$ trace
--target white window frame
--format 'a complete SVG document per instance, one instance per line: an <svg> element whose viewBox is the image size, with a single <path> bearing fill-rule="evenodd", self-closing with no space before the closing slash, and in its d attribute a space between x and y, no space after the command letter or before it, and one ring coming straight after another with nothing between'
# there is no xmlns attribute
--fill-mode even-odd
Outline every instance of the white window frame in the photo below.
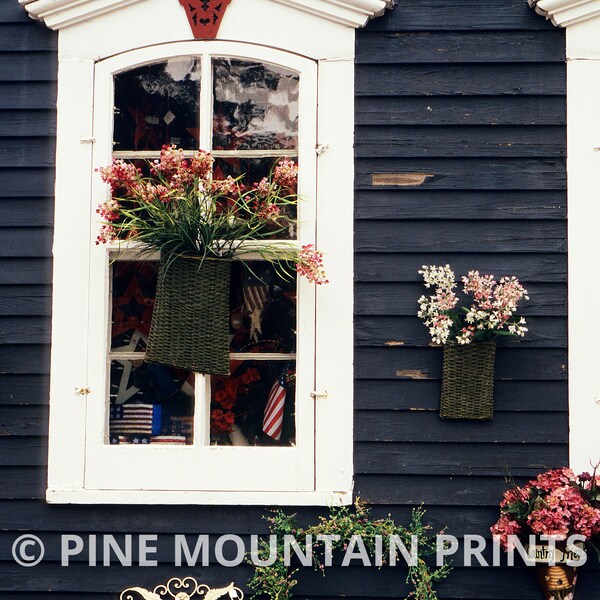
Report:
<svg viewBox="0 0 600 600"><path fill-rule="evenodd" d="M92 245L90 264L90 312L96 317L90 320L88 344L88 375L86 457L85 488L91 490L107 489L166 490L239 492L276 491L313 492L315 469L314 437L315 423L313 406L315 335L315 309L317 289L304 279L298 279L298 315L296 410L297 441L293 447L239 447L211 446L207 433L210 410L209 377L196 374L195 440L193 445L166 448L158 446L108 445L106 439L107 389L108 324L111 318L109 265L113 257L118 260L123 244ZM298 185L301 198L299 205L298 246L315 243L316 158L316 65L314 61L268 48L256 48L233 42L204 41L164 44L121 54L97 63L95 71L94 142L93 171L111 162L112 152L114 75L142 66L164 61L170 58L193 57L201 60L202 66L200 143L201 149L209 149L212 141L212 118L211 59L221 57L247 60L285 68L299 75L299 104L298 159L301 166ZM97 175L92 182L92 199L108 199L109 191ZM135 250L130 250L122 258L135 258ZM92 235L98 223L92 220Z"/></svg>
<svg viewBox="0 0 600 600"><path fill-rule="evenodd" d="M315 335L320 342L315 353L314 417L316 424L314 443L314 481L310 490L282 491L264 489L250 491L131 489L91 489L85 485L85 459L87 407L93 401L105 403L104 395L88 375L92 357L86 352L97 335L97 316L92 299L97 290L90 284L96 271L93 242L97 232L97 186L93 173L95 156L107 157L106 150L95 153L94 148L104 143L93 114L96 67L100 62L129 52L127 63L151 62L152 53L162 53L168 44L190 45L195 55L203 41L190 41L191 35L186 17L175 2L166 14L163 0L112 0L100 9L97 0L65 0L56 6L36 0L21 0L33 16L46 20L47 25L59 30L59 62L53 315L48 488L47 501L55 503L275 504L290 505L348 504L352 501L353 465L353 216L354 28L392 4L391 0L292 0L247 0L231 3L218 34L221 40L236 40L240 58L265 56L267 63L278 51L287 55L286 65L292 64L294 54L317 65L318 104L315 108L316 130L315 143L317 218L316 244L325 254L329 284L316 289L318 303ZM132 51L140 53L132 62ZM260 12L261 20L252 19ZM256 26L246 27L251 20Z"/></svg>
<svg viewBox="0 0 600 600"><path fill-rule="evenodd" d="M567 88L567 140L568 278L569 426L569 464L576 472L589 471L600 461L600 437L597 431L600 417L600 348L594 334L594 306L600 296L600 277L598 273L600 261L600 205L597 200L600 190L600 66L600 0L529 0L529 4L539 13L552 21L555 26L566 27Z"/></svg>

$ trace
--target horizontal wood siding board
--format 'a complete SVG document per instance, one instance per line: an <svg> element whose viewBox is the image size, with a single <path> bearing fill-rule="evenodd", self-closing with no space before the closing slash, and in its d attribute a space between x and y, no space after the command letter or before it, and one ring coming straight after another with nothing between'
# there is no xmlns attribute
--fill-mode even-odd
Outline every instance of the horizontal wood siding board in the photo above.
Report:
<svg viewBox="0 0 600 600"><path fill-rule="evenodd" d="M356 98L355 106L356 122L358 126L375 125L393 126L398 125L438 126L467 125L564 125L566 121L566 104L564 96L485 96L391 96L362 96Z"/></svg>
<svg viewBox="0 0 600 600"><path fill-rule="evenodd" d="M421 284L399 283L357 283L355 293L355 315L379 315L414 316L418 309L418 300L420 296L427 293L427 289ZM522 301L520 312L526 316L565 316L567 312L566 288L559 284L541 284L524 281L529 293L529 300Z"/></svg>
<svg viewBox="0 0 600 600"><path fill-rule="evenodd" d="M563 445L568 443L568 414L556 412L541 413L513 412L497 412L492 421L459 420L441 419L436 411L384 411L371 410L355 412L355 440L359 442L420 442L443 443L451 442L467 444L476 442L480 443L535 444ZM465 446L464 453L476 465L479 459ZM535 428L530 424L535 420Z"/></svg>
<svg viewBox="0 0 600 600"><path fill-rule="evenodd" d="M476 64L435 64L385 65L356 65L356 96L401 96L498 95L519 96L526 95L563 95L565 91L565 63L552 63Z"/></svg>
<svg viewBox="0 0 600 600"><path fill-rule="evenodd" d="M565 162L562 158L551 159L465 158L456 159L448 158L397 159L383 158L362 159L358 158L355 163L356 173L355 187L359 190L364 189L383 188L461 190L566 190ZM0 170L0 182L3 175Z"/></svg>
<svg viewBox="0 0 600 600"><path fill-rule="evenodd" d="M368 410L431 411L439 411L441 384L440 380L399 379L395 380L366 380L355 381L355 409L363 411ZM568 390L566 381L496 381L494 386L494 406L496 412L517 412L521 411L538 412L568 412Z"/></svg>
<svg viewBox="0 0 600 600"><path fill-rule="evenodd" d="M28 14L18 2L0 2L0 23L26 23L30 25L33 24ZM36 27L44 27L41 23L36 25Z"/></svg>
<svg viewBox="0 0 600 600"><path fill-rule="evenodd" d="M565 62L564 35L559 29L538 31L465 31L449 32L427 31L402 31L382 32L366 31L359 34L356 58L357 64L386 64L453 63L504 63Z"/></svg>
<svg viewBox="0 0 600 600"><path fill-rule="evenodd" d="M458 157L497 157L519 158L536 157L565 157L566 151L564 144L564 128L560 126L421 126L370 126L359 126L356 131L355 155L359 158L398 158L439 157L443 158Z"/></svg>
<svg viewBox="0 0 600 600"><path fill-rule="evenodd" d="M173 506L148 505L143 507L128 505L54 505L31 500L18 500L12 501L0 500L0 530L11 531L85 531L90 533L103 532L162 533L184 532L191 534L214 534L235 532L239 534L263 534L267 532L267 524L263 518L265 507L244 507L243 511L226 506L195 506L191 505ZM426 520L438 528L452 522L457 532L473 530L476 534L486 530L497 518L498 508L486 506L472 507L466 510L451 506L442 507L434 506L427 510ZM372 505L371 513L374 518L382 518L391 512L395 518L405 521L410 517L411 506ZM307 525L326 512L324 507L288 507L284 510L296 512L300 522Z"/></svg>
<svg viewBox="0 0 600 600"><path fill-rule="evenodd" d="M40 23L33 26L28 22L24 23L2 23L0 18L0 52L12 51L11 52L21 51L26 53L44 51L57 51L58 39L57 33L44 26Z"/></svg>
<svg viewBox="0 0 600 600"><path fill-rule="evenodd" d="M25 198L16 198L0 197L0 222L3 227L49 227L53 225L54 215L54 197Z"/></svg>
<svg viewBox="0 0 600 600"><path fill-rule="evenodd" d="M355 378L360 379L441 379L442 348L410 348L396 347L394 348L358 348L355 352ZM498 347L496 355L495 376L496 380L566 380L567 376L566 351L559 349L533 349L514 347Z"/></svg>
<svg viewBox="0 0 600 600"><path fill-rule="evenodd" d="M202 569L200 577L197 567L175 567L171 564L161 564L151 569L133 569L116 564L110 567L110 577L103 567L90 568L87 564L75 563L66 568L55 562L45 563L43 569L25 569L12 562L2 562L0 566L0 590L9 592L45 589L49 592L79 592L83 594L102 592L112 592L116 598L120 591L134 585L151 589L156 585L175 577L192 576L211 586L222 587L233 578L231 568L215 565ZM390 598L406 597L410 589L406 583L407 569L399 566L387 569L368 568L358 565L347 567L330 567L325 577L311 567L304 567L297 577L298 585L294 589L294 597L305 595L310 598L347 596L345 592L351 589L356 598L370 598L375 595ZM448 580L437 585L444 598L454 596L484 600L497 598L490 589L474 596L477 589L488 577L473 574L473 568L465 568L463 577L458 577L458 568ZM495 589L505 594L513 586L520 591L510 598L514 600L530 600L535 597L538 585L533 569L518 568L494 569L494 576L505 578ZM235 567L235 581L248 593L245 583L253 572L249 564Z"/></svg>
<svg viewBox="0 0 600 600"><path fill-rule="evenodd" d="M0 229L0 257L47 257L51 256L53 233L52 228L48 227L31 228L23 227L19 228L18 227Z"/></svg>
<svg viewBox="0 0 600 600"><path fill-rule="evenodd" d="M448 474L459 475L487 475L502 476L507 473L517 476L535 477L538 473L548 468L561 466L568 463L568 445L546 444L516 444L511 442L507 443L470 443L467 453L463 442L436 443L408 442L391 442L385 443L365 442L356 444L354 453L355 474L375 474L386 475L391 474L406 475Z"/></svg>
<svg viewBox="0 0 600 600"><path fill-rule="evenodd" d="M466 507L488 505L496 508L506 488L505 476L454 476L450 474L445 475L388 475L384 477L377 475L357 475L355 479L355 491L365 502L373 504L407 504L418 505L422 503L426 506L441 505L445 506L449 505ZM522 484L527 478L520 479L515 479Z"/></svg>
<svg viewBox="0 0 600 600"><path fill-rule="evenodd" d="M0 285L23 284L52 284L52 258L4 258L0 257Z"/></svg>
<svg viewBox="0 0 600 600"><path fill-rule="evenodd" d="M9 137L13 138L46 137L51 137L56 135L56 110L31 110L0 110L0 138ZM39 144L43 142L25 139L19 141L20 145ZM18 143L16 139L5 141L0 139L4 144L9 143L13 144ZM54 150L54 144L52 141L52 150ZM47 144L51 142L46 141Z"/></svg>
<svg viewBox="0 0 600 600"><path fill-rule="evenodd" d="M0 431L0 466L47 466L47 457L48 441L47 437L33 437L3 436Z"/></svg>
<svg viewBox="0 0 600 600"><path fill-rule="evenodd" d="M52 52L21 53L17 52L0 52L0 81L55 81L57 74L57 66L56 53Z"/></svg>
<svg viewBox="0 0 600 600"><path fill-rule="evenodd" d="M472 253L454 253L450 256L446 253L416 253L412 252L391 254L383 253L356 253L355 258L355 279L359 282L422 282L422 276L417 273L423 264L442 265L449 262L456 273L462 275L473 269L486 273L493 273L498 276L509 274L518 276L523 282L554 283L566 282L567 274L567 254L543 253L489 253L482 248L482 252Z"/></svg>
<svg viewBox="0 0 600 600"><path fill-rule="evenodd" d="M23 436L45 436L48 432L48 410L47 406L41 405L24 405L14 406L0 405L0 438L4 437Z"/></svg>
<svg viewBox="0 0 600 600"><path fill-rule="evenodd" d="M0 345L29 344L50 344L51 322L50 317L4 317L0 316Z"/></svg>
<svg viewBox="0 0 600 600"><path fill-rule="evenodd" d="M566 252L566 223L546 220L532 221L438 221L434 228L429 221L360 220L355 223L355 247L358 252L439 252L476 252L483 247L489 252Z"/></svg>
<svg viewBox="0 0 600 600"><path fill-rule="evenodd" d="M47 405L49 396L49 378L45 375L5 375L0 376L0 405Z"/></svg>
<svg viewBox="0 0 600 600"><path fill-rule="evenodd" d="M493 4L479 0L403 0L395 9L370 22L365 31L401 31L472 30L476 29L487 30L554 30L553 26L537 15L521 0L506 0Z"/></svg>
<svg viewBox="0 0 600 600"><path fill-rule="evenodd" d="M0 167L10 167L14 166L29 167L53 167L55 160L55 142L54 138L41 138L37 137L28 139L26 138L4 138L0 137ZM0 123L2 123L2 118L0 114Z"/></svg>
<svg viewBox="0 0 600 600"><path fill-rule="evenodd" d="M16 317L46 316L51 314L51 293L50 286L0 286L0 320L6 317L12 317L11 322L5 321L9 328L18 328L19 324Z"/></svg>
<svg viewBox="0 0 600 600"><path fill-rule="evenodd" d="M358 347L430 346L431 338L421 319L415 316L368 316L359 315L355 320L355 342ZM503 345L508 346L549 348L567 348L567 322L565 317L527 317L527 326L529 330L525 338L507 338L503 341ZM14 320L14 327L19 328L20 320ZM2 320L0 317L0 332ZM41 321L39 325L44 326Z"/></svg>
<svg viewBox="0 0 600 600"><path fill-rule="evenodd" d="M22 110L26 109L37 110L54 110L56 106L56 99L57 89L56 82L52 81L46 82L0 82L0 110ZM45 127L52 127L53 123L46 123Z"/></svg>
<svg viewBox="0 0 600 600"><path fill-rule="evenodd" d="M50 347L47 345L0 345L0 375L9 374L31 374L35 375L42 374L49 374L50 370Z"/></svg>
<svg viewBox="0 0 600 600"><path fill-rule="evenodd" d="M0 188L3 192L3 196L14 197L32 197L47 196L53 193L55 177L54 170L49 168L21 168L7 167L5 168L0 168Z"/></svg>
<svg viewBox="0 0 600 600"><path fill-rule="evenodd" d="M472 190L459 192L443 190L393 189L387 188L380 190L375 189L358 191L355 196L355 219L360 220L413 220L426 219L430 221L469 220L517 220L521 219L544 220L566 220L566 191L539 191L533 190L526 192Z"/></svg>

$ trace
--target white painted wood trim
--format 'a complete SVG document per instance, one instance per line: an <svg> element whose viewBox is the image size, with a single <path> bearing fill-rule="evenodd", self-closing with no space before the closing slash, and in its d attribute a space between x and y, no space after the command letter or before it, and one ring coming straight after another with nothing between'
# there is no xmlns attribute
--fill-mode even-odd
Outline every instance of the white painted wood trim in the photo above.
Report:
<svg viewBox="0 0 600 600"><path fill-rule="evenodd" d="M600 15L600 0L528 0L529 5L539 14L546 17L555 25L561 27L565 27L586 21Z"/></svg>
<svg viewBox="0 0 600 600"><path fill-rule="evenodd" d="M180 491L126 490L102 490L56 489L52 488L47 490L46 499L49 504L149 504L188 505L195 504L265 506L335 506L350 505L353 499L351 490L338 491L286 492L277 491L269 492L240 492L204 491L200 492Z"/></svg>
<svg viewBox="0 0 600 600"><path fill-rule="evenodd" d="M74 25L101 15L117 11L131 4L140 2L144 0L19 0L20 4L24 6L32 18L43 20L48 27L55 30ZM393 8L393 0L272 0L299 10L348 27L360 27L365 25L369 19L379 16L388 8ZM172 2L174 10L182 10L178 3L174 0ZM244 0L235 0L229 10L235 10L235 1L240 2Z"/></svg>

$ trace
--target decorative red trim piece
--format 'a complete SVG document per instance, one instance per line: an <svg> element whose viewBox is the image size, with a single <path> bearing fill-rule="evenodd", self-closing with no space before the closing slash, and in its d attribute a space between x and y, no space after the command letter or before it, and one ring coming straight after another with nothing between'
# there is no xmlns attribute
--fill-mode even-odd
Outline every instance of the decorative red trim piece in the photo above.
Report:
<svg viewBox="0 0 600 600"><path fill-rule="evenodd" d="M224 14L231 0L178 0L185 11L193 33L196 39L215 39Z"/></svg>

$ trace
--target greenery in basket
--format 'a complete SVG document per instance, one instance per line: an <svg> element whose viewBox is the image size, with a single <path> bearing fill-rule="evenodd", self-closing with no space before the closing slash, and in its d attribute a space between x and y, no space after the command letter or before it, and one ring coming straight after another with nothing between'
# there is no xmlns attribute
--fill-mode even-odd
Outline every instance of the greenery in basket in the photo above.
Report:
<svg viewBox="0 0 600 600"><path fill-rule="evenodd" d="M517 305L523 299L528 299L527 291L515 276L503 277L497 281L492 274L480 275L478 271L469 271L467 275L462 277L463 291L469 298L465 305L459 306L459 298L454 290L457 286L454 273L449 265L441 266L425 266L418 272L423 276L425 288L434 288L434 294L420 296L418 316L423 319L435 344L456 344L463 345L475 342L495 340L499 336L524 336L527 331L525 318L516 316Z"/></svg>
<svg viewBox="0 0 600 600"><path fill-rule="evenodd" d="M101 203L96 211L103 220L96 244L129 239L141 243L147 250L158 250L167 263L180 256L193 256L203 258L229 258L257 252L288 276L295 270L316 284L327 283L322 262L322 254L309 244L299 249L292 244L280 241L295 231L294 209L298 201L296 189L298 167L293 161L285 159L279 161L268 176L253 184L246 184L239 178L213 179L213 157L207 152L199 151L186 158L184 151L173 146L164 146L158 159L145 161L147 174L130 162L115 159L111 165L99 169L101 179L111 187L111 198Z"/></svg>
<svg viewBox="0 0 600 600"><path fill-rule="evenodd" d="M314 567L325 574L326 568L320 557L325 553L324 542L317 540L318 536L331 536L331 551L346 551L354 535L361 539L370 558L377 556L377 544L381 543L381 566L385 565L390 554L390 538L396 535L408 550L415 536L419 555L415 565L408 567L407 581L413 588L408 597L412 600L439 600L433 585L450 575L451 567L447 564L433 569L424 559L436 554L436 537L431 535L431 526L422 523L425 512L421 507L413 510L411 520L407 527L396 524L390 516L382 519L371 519L369 508L358 498L353 509L348 507L331 508L329 517L320 517L318 523L305 529L301 529L294 515L288 515L280 509L273 512L273 516L266 517L271 535L276 537L276 559L268 566L258 566L249 558L248 562L254 565L255 571L249 585L256 595L263 595L272 600L288 600L292 598L292 590L297 583L296 575L299 570L286 565L284 557L284 536L293 536L302 551L306 551L307 539L312 543ZM258 558L265 561L272 555L269 540L264 539L259 542ZM376 561L370 562L378 566ZM397 547L394 552L397 557Z"/></svg>

